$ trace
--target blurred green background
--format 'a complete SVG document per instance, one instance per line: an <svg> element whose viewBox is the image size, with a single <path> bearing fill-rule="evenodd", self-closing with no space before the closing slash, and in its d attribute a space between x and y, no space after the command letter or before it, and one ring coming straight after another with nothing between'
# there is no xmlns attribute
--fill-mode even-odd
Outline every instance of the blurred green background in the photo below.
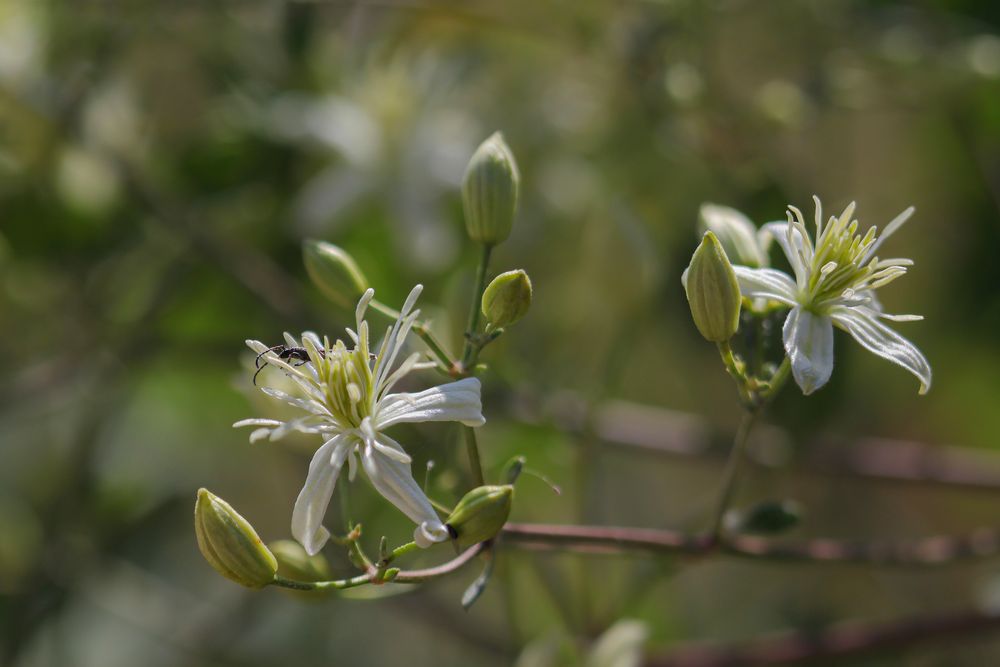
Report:
<svg viewBox="0 0 1000 667"><path fill-rule="evenodd" d="M493 271L524 267L535 284L531 314L485 353L483 455L490 475L517 452L564 489L559 497L531 477L520 481L513 519L697 528L709 506L738 409L731 382L690 321L679 277L694 247L697 209L704 200L735 206L761 224L818 194L831 212L856 199L861 223L882 225L911 203L918 212L887 249L917 261L910 275L883 292L889 311L924 313L926 322L901 326L936 369L934 388L920 398L914 378L838 335L833 380L813 398L786 389L758 437L758 455L737 502L793 497L807 506L807 521L788 538L952 534L997 522L1000 347L1000 3L967 0L760 2L745 0L267 2L263 0L0 0L0 658L4 665L506 665L577 664L586 644L621 617L643 621L654 653L691 640L738 640L776 629L976 605L996 594L1000 568L989 560L924 571L750 562L721 557L696 562L502 551L497 574L479 603L465 614L457 601L476 568L407 593L374 600L306 600L274 590L248 592L214 574L197 553L190 515L198 486L229 499L268 540L288 537L290 512L315 441L249 445L234 420L275 414L276 407L251 388L246 337L279 342L282 331L316 330L336 335L354 318L330 306L306 280L299 251L304 237L331 240L354 254L383 300L397 306L416 281L426 286L421 305L452 349L458 349L477 253L464 237L458 183L471 151L494 130L502 129L521 166L522 204L512 237L494 253ZM420 468L433 458L432 493L451 503L467 488L466 462L453 426L427 425L399 430ZM855 664L980 665L1000 662L1000 640L984 639L904 652ZM868 449L898 439L887 461L932 477L954 459L977 483L958 487L856 474ZM359 480L350 495L372 549L381 533L404 541L412 527ZM630 401L670 411L607 410L596 423L585 416L608 401ZM441 562L450 552L440 547L413 562ZM637 428L646 447L621 447ZM335 570L348 573L347 561L331 550Z"/></svg>

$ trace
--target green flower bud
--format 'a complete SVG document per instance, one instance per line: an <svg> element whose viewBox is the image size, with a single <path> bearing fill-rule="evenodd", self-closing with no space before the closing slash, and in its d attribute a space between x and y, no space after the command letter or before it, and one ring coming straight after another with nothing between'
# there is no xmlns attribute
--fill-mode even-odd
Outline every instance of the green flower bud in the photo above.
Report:
<svg viewBox="0 0 1000 667"><path fill-rule="evenodd" d="M368 288L370 284L352 257L339 246L316 240L306 240L303 244L303 259L308 274L315 285L333 302L344 308L353 308L359 299Z"/></svg>
<svg viewBox="0 0 1000 667"><path fill-rule="evenodd" d="M329 580L331 576L329 565L325 557L321 553L310 557L298 542L291 540L279 540L268 544L269 548L276 558L278 565L278 573L287 578L300 581L311 582Z"/></svg>
<svg viewBox="0 0 1000 667"><path fill-rule="evenodd" d="M198 492L195 510L195 528L199 548L203 556L216 571L235 582L251 588L260 588L269 584L274 580L278 565L274 556L262 542L250 524L227 503L202 487Z"/></svg>
<svg viewBox="0 0 1000 667"><path fill-rule="evenodd" d="M480 145L470 160L463 179L462 193L467 232L473 241L493 246L503 241L509 236L518 203L520 175L513 155L500 133L496 132Z"/></svg>
<svg viewBox="0 0 1000 667"><path fill-rule="evenodd" d="M532 283L524 270L516 270L503 273L494 278L484 291L481 303L482 312L495 328L500 328L512 325L526 314L531 304L532 298Z"/></svg>
<svg viewBox="0 0 1000 667"><path fill-rule="evenodd" d="M738 264L754 267L768 267L767 247L771 237L767 234L761 233L751 221L741 212L729 207L707 203L702 205L699 211L699 230L703 233L709 231L714 233L728 256Z"/></svg>
<svg viewBox="0 0 1000 667"><path fill-rule="evenodd" d="M449 531L460 547L464 548L493 538L501 529L507 520L511 508L513 493L513 485L501 485L497 486L481 486L470 491L462 498L446 521Z"/></svg>
<svg viewBox="0 0 1000 667"><path fill-rule="evenodd" d="M727 341L737 332L741 305L741 295L734 269L716 236L711 232L706 232L701 243L693 255L691 262L682 279L687 295L693 319L699 331L707 340L719 343Z"/></svg>

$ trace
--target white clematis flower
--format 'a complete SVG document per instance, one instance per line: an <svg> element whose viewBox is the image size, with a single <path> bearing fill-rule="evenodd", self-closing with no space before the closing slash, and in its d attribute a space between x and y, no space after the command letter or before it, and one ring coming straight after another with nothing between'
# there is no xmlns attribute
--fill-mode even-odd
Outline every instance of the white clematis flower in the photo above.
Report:
<svg viewBox="0 0 1000 667"><path fill-rule="evenodd" d="M354 347L349 349L340 339L331 344L312 333L304 333L300 342L285 333L287 347L304 349L309 360L281 359L278 350L251 339L246 344L269 364L281 368L298 387L300 396L294 396L272 387L261 387L265 394L303 410L305 415L285 422L268 419L246 419L233 426L256 426L250 437L251 442L264 438L275 440L292 431L319 434L324 440L310 463L307 479L295 503L292 519L292 533L310 555L318 553L330 536L322 521L342 467L348 463L350 479L354 479L359 463L377 491L417 524L413 539L422 547L448 539L448 531L411 473L410 458L399 443L384 433L387 428L404 422L457 421L469 426L483 425L479 379L467 378L414 393L389 393L396 383L413 370L434 365L419 362L420 354L415 352L393 368L419 312L412 309L422 288L418 284L407 298L396 322L390 327L376 354L370 354L368 323L362 318L375 292L368 288L358 303L356 314L357 331L347 330Z"/></svg>
<svg viewBox="0 0 1000 667"><path fill-rule="evenodd" d="M875 254L883 242L909 219L915 209L908 208L891 221L879 237L874 226L863 235L858 232L859 221L852 220L855 204L851 203L839 217L831 217L824 227L820 200L815 197L815 244L808 234L802 212L789 205L788 222L768 223L764 227L780 245L792 267L794 278L784 272L768 268L734 267L742 294L749 298L764 298L780 302L792 307L783 327L784 348L791 363L793 376L804 393L809 394L823 386L830 378L833 367L833 325L847 331L866 349L908 370L920 380L920 394L926 393L931 384L931 368L923 354L910 342L885 325L883 320L910 321L923 319L914 315L889 315L883 312L874 291L905 274L912 261L908 259L879 259Z"/></svg>

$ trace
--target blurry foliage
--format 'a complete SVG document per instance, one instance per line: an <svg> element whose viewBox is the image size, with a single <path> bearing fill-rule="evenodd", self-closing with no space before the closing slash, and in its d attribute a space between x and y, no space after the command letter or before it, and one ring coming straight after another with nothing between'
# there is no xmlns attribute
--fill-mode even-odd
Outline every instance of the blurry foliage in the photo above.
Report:
<svg viewBox="0 0 1000 667"><path fill-rule="evenodd" d="M464 240L457 184L475 144L502 129L522 168L522 205L511 239L497 250L494 269L525 268L535 284L531 315L491 350L481 443L490 472L518 453L564 488L561 498L531 479L522 480L512 515L519 520L582 520L673 526L695 520L719 476L715 466L603 450L589 439L515 421L514 399L550 402L571 388L587 399L622 398L704 415L721 432L732 426L737 408L729 382L690 321L678 276L693 250L697 209L704 200L735 206L762 224L816 192L834 209L856 197L862 223L883 224L910 203L918 213L891 248L917 260L910 278L891 289L888 309L928 315L906 330L935 366L935 387L919 400L909 375L839 340L833 382L808 402L787 391L772 415L803 441L816 432L869 433L985 448L996 448L1000 314L1000 39L1000 5L969 0L919 2L687 0L609 2L244 2L109 0L0 0L0 349L6 351L0 388L0 663L13 665L324 664L508 664L527 645L521 664L576 664L585 650L569 636L596 638L622 617L643 619L653 647L684 639L734 637L861 614L883 616L973 597L989 565L936 573L879 573L717 561L675 570L666 562L505 553L492 586L468 616L457 601L471 573L375 604L329 598L311 605L273 591L246 595L199 561L190 516L196 488L206 484L244 510L265 539L283 537L311 446L249 445L229 424L255 413L243 339L279 340L283 330L336 332L351 319L329 306L305 279L299 246L304 237L330 239L354 255L384 301L396 304L415 282L427 284L426 309L454 348L470 288L475 252ZM799 480L792 472L757 476L745 495L799 498L809 509L807 530L820 533L955 530L996 518L959 494L923 489L879 490L864 482ZM453 430L433 425L411 429L416 469L435 460L430 489L448 503L461 495L466 467ZM350 488L354 514L365 517L368 539L404 533L401 518L360 483ZM947 657L975 665L996 660L997 645L973 644Z"/></svg>

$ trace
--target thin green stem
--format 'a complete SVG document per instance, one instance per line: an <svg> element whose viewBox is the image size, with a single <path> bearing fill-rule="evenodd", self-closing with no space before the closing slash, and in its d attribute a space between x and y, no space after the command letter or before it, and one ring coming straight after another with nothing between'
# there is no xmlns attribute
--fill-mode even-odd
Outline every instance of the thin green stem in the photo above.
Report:
<svg viewBox="0 0 1000 667"><path fill-rule="evenodd" d="M394 309L387 305L373 298L369 303L369 307L390 319L398 319L401 314L398 310Z"/></svg>
<svg viewBox="0 0 1000 667"><path fill-rule="evenodd" d="M457 556L453 559L440 565L420 570L399 571L392 580L393 583L420 583L448 575L459 570L476 557L484 548L484 544L477 544ZM344 579L316 582L307 582L289 579L277 575L270 584L295 590L310 591L321 591L347 589L367 584L379 585L384 582L376 578L379 572L373 566L367 573ZM408 552L413 550L415 544L411 543L398 548L393 552L402 551Z"/></svg>
<svg viewBox="0 0 1000 667"><path fill-rule="evenodd" d="M421 322L414 323L413 331L427 346L440 363L444 366L444 370L451 376L456 376L456 363L444 349L442 344L436 338L425 323Z"/></svg>
<svg viewBox="0 0 1000 667"><path fill-rule="evenodd" d="M759 394L763 405L771 401L781 389L787 380L791 369L791 365L790 358L786 356L778 368L768 382L768 386Z"/></svg>
<svg viewBox="0 0 1000 667"><path fill-rule="evenodd" d="M486 287L486 280L489 262L492 250L492 246L488 244L483 244L476 277L476 286L470 309L466 338L461 363L458 370L462 376L469 376L481 345L477 340L482 297ZM473 428L465 427L465 440L473 478L476 486L482 486L485 482L475 433Z"/></svg>
<svg viewBox="0 0 1000 667"><path fill-rule="evenodd" d="M278 576L275 576L273 583L275 585L295 590L310 591L340 590L359 586L371 583L371 580L368 574L365 574L346 579L317 582L305 582L293 580Z"/></svg>
<svg viewBox="0 0 1000 667"><path fill-rule="evenodd" d="M372 561L364 551L359 538L355 538L350 541L349 548L350 552L354 555L357 560L360 567L367 570L373 567Z"/></svg>
<svg viewBox="0 0 1000 667"><path fill-rule="evenodd" d="M723 476L722 486L716 507L711 521L709 534L712 541L717 541L721 534L724 517L732 500L744 456L744 452L750 431L757 415L757 410L746 410L738 428Z"/></svg>
<svg viewBox="0 0 1000 667"><path fill-rule="evenodd" d="M476 486L483 486L485 482L480 458L475 430L474 427L464 426L466 446L473 478Z"/></svg>
<svg viewBox="0 0 1000 667"><path fill-rule="evenodd" d="M428 499L432 506L438 511L447 516L452 513L453 509L447 505L428 496Z"/></svg>
<svg viewBox="0 0 1000 667"><path fill-rule="evenodd" d="M420 548L415 541L411 541L394 549L391 553L387 562L390 562L404 555L420 549Z"/></svg>
<svg viewBox="0 0 1000 667"><path fill-rule="evenodd" d="M425 344L446 373L455 377L456 363L433 334L426 322L418 320L413 324L413 331ZM374 299L370 302L369 307L390 319L396 319L400 318L400 312Z"/></svg>
<svg viewBox="0 0 1000 667"><path fill-rule="evenodd" d="M469 372L480 345L475 339L477 337L481 313L481 305L482 297L486 287L486 280L489 262L493 245L483 244L476 276L476 287L470 307L470 311L466 333L466 339L462 357L462 367L465 372Z"/></svg>
<svg viewBox="0 0 1000 667"><path fill-rule="evenodd" d="M751 397L747 386L748 379L744 370L740 366L729 342L725 341L717 344L720 355L726 369L737 385L741 400L747 405L751 402Z"/></svg>

